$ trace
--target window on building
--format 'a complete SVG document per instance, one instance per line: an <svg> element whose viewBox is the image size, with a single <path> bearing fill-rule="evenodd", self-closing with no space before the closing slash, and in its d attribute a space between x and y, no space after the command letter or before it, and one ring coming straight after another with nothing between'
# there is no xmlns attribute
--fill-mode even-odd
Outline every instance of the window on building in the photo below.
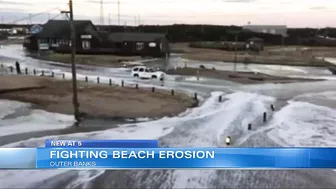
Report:
<svg viewBox="0 0 336 189"><path fill-rule="evenodd" d="M88 41L82 41L82 48L85 49L90 49L90 42Z"/></svg>
<svg viewBox="0 0 336 189"><path fill-rule="evenodd" d="M144 47L144 43L136 43L136 49L137 51L141 51Z"/></svg>

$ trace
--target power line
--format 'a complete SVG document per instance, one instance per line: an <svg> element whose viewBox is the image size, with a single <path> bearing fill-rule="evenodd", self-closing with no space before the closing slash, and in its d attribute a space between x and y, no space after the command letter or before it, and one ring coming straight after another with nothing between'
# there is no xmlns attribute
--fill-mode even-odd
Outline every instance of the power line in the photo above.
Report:
<svg viewBox="0 0 336 189"><path fill-rule="evenodd" d="M13 22L7 22L10 24L16 24L16 23L24 20L31 19L34 17L45 14L52 11L57 10L61 10L58 8L59 7L55 8L42 12L34 14L31 14L27 17L26 17L12 21Z"/></svg>
<svg viewBox="0 0 336 189"><path fill-rule="evenodd" d="M118 25L120 25L120 0L118 0Z"/></svg>

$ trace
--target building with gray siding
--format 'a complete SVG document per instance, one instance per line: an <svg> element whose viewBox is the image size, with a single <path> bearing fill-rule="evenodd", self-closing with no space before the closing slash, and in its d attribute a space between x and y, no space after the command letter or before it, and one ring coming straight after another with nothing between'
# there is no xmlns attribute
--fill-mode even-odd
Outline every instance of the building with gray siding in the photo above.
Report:
<svg viewBox="0 0 336 189"><path fill-rule="evenodd" d="M244 27L243 25L243 30L248 31L259 33L265 33L277 35L281 35L285 37L287 36L287 26L285 25L245 25Z"/></svg>

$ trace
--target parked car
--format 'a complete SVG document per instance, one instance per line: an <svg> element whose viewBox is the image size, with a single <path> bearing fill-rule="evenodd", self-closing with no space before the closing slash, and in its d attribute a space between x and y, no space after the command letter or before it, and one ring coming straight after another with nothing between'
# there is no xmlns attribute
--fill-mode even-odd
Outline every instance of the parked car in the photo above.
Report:
<svg viewBox="0 0 336 189"><path fill-rule="evenodd" d="M336 75L336 67L330 67L327 69L331 72L332 72L333 75Z"/></svg>
<svg viewBox="0 0 336 189"><path fill-rule="evenodd" d="M138 77L142 79L155 79L164 80L164 77L165 73L161 71L155 71L151 68L149 68L145 66L137 66L132 69L132 76L134 77Z"/></svg>

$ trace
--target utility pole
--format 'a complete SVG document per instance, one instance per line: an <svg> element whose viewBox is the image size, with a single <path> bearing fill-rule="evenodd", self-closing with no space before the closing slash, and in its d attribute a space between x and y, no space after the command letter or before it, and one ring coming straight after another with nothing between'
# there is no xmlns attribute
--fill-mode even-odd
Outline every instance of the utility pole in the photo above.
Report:
<svg viewBox="0 0 336 189"><path fill-rule="evenodd" d="M77 86L76 69L75 61L76 47L76 41L75 28L73 22L73 4L72 0L69 0L69 11L61 11L61 13L68 13L70 14L70 18L71 36L71 57L72 73L72 77L73 95L73 100L74 112L74 116L77 121L80 121L79 114L79 107L77 90Z"/></svg>
<svg viewBox="0 0 336 189"><path fill-rule="evenodd" d="M32 24L32 14L29 14L29 24Z"/></svg>
<svg viewBox="0 0 336 189"><path fill-rule="evenodd" d="M282 42L282 55L284 58L285 54L284 56L285 50L284 44L285 45L284 37L285 39L284 35L281 35L282 40L281 44Z"/></svg>
<svg viewBox="0 0 336 189"><path fill-rule="evenodd" d="M108 32L111 32L111 13L109 13L108 15L109 17L109 21L108 19L109 23Z"/></svg>
<svg viewBox="0 0 336 189"><path fill-rule="evenodd" d="M236 66L237 62L237 46L238 38L238 34L235 34L235 53L234 57L235 55L234 60L234 71L236 71L236 68L237 64Z"/></svg>
<svg viewBox="0 0 336 189"><path fill-rule="evenodd" d="M111 26L111 14L109 13L108 17L109 15L109 26Z"/></svg>
<svg viewBox="0 0 336 189"><path fill-rule="evenodd" d="M100 3L100 24L103 25L104 25L104 4L103 0L101 0Z"/></svg>
<svg viewBox="0 0 336 189"><path fill-rule="evenodd" d="M118 0L118 24L120 27L120 0Z"/></svg>
<svg viewBox="0 0 336 189"><path fill-rule="evenodd" d="M140 15L138 15L138 29L140 33Z"/></svg>

